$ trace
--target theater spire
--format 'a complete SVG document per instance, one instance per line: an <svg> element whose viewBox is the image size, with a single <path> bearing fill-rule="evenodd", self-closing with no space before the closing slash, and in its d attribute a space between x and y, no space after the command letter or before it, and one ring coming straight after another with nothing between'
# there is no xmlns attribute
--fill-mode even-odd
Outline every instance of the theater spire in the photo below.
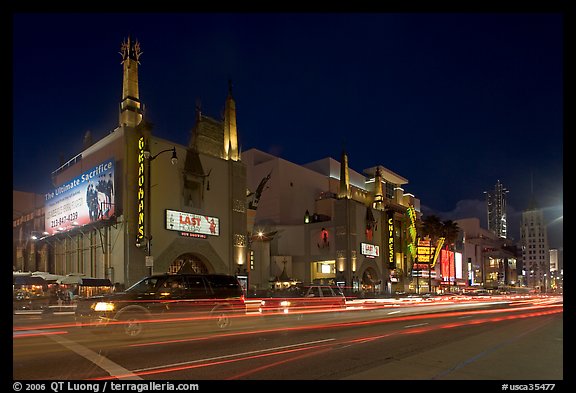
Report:
<svg viewBox="0 0 576 393"><path fill-rule="evenodd" d="M226 160L238 161L239 160L236 115L235 102L232 96L232 82L229 80L229 89L228 96L226 100L224 120L224 156Z"/></svg>
<svg viewBox="0 0 576 393"><path fill-rule="evenodd" d="M136 127L142 121L142 113L141 104L139 99L138 72L139 59L142 54L139 42L128 37L121 45L121 52L119 52L122 57L123 71L123 77L122 100L120 106L120 113L119 118L120 126Z"/></svg>
<svg viewBox="0 0 576 393"><path fill-rule="evenodd" d="M338 198L345 198L350 199L351 197L349 177L348 160L347 154L343 150L342 154L340 166L341 166L340 171L340 185L338 194Z"/></svg>

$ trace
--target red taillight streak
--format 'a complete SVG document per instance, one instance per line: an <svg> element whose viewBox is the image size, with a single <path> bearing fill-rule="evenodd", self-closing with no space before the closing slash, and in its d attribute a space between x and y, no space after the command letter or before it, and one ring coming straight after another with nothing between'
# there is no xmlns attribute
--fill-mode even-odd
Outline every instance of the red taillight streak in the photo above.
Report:
<svg viewBox="0 0 576 393"><path fill-rule="evenodd" d="M225 379L235 379L255 373L272 367L277 366L309 356L316 355L333 349L338 346L356 344L360 344L385 338L396 335L421 334L436 330L454 328L470 325L477 325L487 323L492 323L515 319L535 317L554 314L562 312L564 310L551 310L519 315L514 315L469 321L455 322L436 326L412 328L407 330L398 330L387 334L346 340L301 348L271 352L266 354L253 355L240 358L183 366L161 368L154 370L135 372L129 376L138 375L138 376L147 375L162 374L204 367L215 366L235 362L252 360L266 357L290 354L317 349L322 349L312 353L296 356L263 366L256 369L251 369L242 373ZM95 378L92 380L100 380L119 379L127 376L110 376Z"/></svg>
<svg viewBox="0 0 576 393"><path fill-rule="evenodd" d="M66 323L68 324L48 325L39 325L29 326L17 327L13 327L13 331L22 331L37 330L54 329L58 329L76 327L76 323Z"/></svg>
<svg viewBox="0 0 576 393"><path fill-rule="evenodd" d="M545 307L534 306L511 309L462 311L452 312L441 312L433 314L414 315L406 316L392 317L363 321L343 322L328 324L322 324L292 327L287 327L238 332L222 334L173 340L168 340L145 343L137 344L132 344L129 346L142 346L163 345L173 343L177 343L195 341L199 341L218 338L234 336L250 335L266 333L273 333L279 331L292 331L336 328L350 326L359 326L375 324L417 320L435 318L442 318L460 316L509 312L515 312L533 309L550 308L555 308L562 307L562 305L550 305Z"/></svg>
<svg viewBox="0 0 576 393"><path fill-rule="evenodd" d="M40 332L24 334L13 335L13 339L23 338L36 337L50 335L55 335L68 334L68 332L66 331L52 331L48 332Z"/></svg>
<svg viewBox="0 0 576 393"><path fill-rule="evenodd" d="M214 319L214 317L208 316L198 316L194 317L177 317L162 319L144 319L138 322L145 323L182 322L200 320L207 320ZM49 325L40 325L21 327L14 327L13 331L51 329L74 328L78 326L74 323L65 323L67 324ZM396 307L399 305L394 304L392 305L385 305L363 306L363 310ZM228 315L232 318L242 318L247 317L252 318L260 316L240 313ZM128 322L118 321L110 321L109 324L125 324ZM556 302L552 299L539 300L542 303ZM411 303L411 305L430 305L430 303L417 302L419 303ZM529 309L527 307L519 307L514 310L520 310ZM497 310L483 310L487 313L497 312ZM359 310L349 310L341 309L340 312L349 311L354 312ZM333 309L326 309L322 312L333 312ZM520 301L520 302L533 303L532 300ZM558 307L562 307L562 304L551 305L551 306ZM511 303L510 306L517 306L517 303ZM283 314L281 313L270 313L269 315ZM530 307L534 308L541 307L535 305ZM302 310L301 313L306 313L306 310ZM98 323L94 323L95 327L99 325ZM307 311L310 312L318 312L318 310L313 311ZM508 310L498 310L504 312Z"/></svg>

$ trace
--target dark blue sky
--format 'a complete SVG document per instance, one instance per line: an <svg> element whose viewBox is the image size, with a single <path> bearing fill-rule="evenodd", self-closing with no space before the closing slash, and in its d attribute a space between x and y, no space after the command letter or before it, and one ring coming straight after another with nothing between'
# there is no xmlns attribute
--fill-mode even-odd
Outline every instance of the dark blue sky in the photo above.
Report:
<svg viewBox="0 0 576 393"><path fill-rule="evenodd" d="M562 219L552 221L563 215L563 104L564 42L562 13L294 13L187 14L27 13L13 14L13 189L41 193L51 190L50 173L60 165L60 156L67 160L79 152L87 129L97 140L118 126L118 108L121 97L122 69L119 52L122 40L129 35L139 40L143 53L139 70L140 96L157 136L187 145L198 99L205 114L219 118L225 105L228 79L232 79L236 102L239 139L243 151L254 147L300 164L330 156L339 160L343 146L348 151L350 167L357 171L380 164L410 180L404 189L419 198L425 210L453 219L476 216L486 223L484 191L492 190L498 179L509 189L508 204L511 237L518 239L519 214L528 207L532 189L538 205L546 210L551 247L562 247Z"/></svg>

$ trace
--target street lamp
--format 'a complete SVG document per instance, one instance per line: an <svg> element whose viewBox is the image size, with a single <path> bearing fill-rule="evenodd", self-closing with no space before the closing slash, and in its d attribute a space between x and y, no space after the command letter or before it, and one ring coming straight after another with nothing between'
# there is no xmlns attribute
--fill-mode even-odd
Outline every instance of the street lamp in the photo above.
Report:
<svg viewBox="0 0 576 393"><path fill-rule="evenodd" d="M176 164L178 160L175 147L163 150L153 156L151 153L147 143L143 150L143 154L146 164L146 171L147 175L145 179L146 184L145 187L146 190L145 195L146 200L145 203L146 212L145 233L144 240L145 238L146 254L146 265L149 269L149 275L152 275L153 267L153 259L151 251L151 242L152 238L151 231L151 211L150 207L151 195L150 197L151 189L151 162L157 158L160 155L167 152L172 152L171 162L172 166ZM137 243L138 248L143 244Z"/></svg>

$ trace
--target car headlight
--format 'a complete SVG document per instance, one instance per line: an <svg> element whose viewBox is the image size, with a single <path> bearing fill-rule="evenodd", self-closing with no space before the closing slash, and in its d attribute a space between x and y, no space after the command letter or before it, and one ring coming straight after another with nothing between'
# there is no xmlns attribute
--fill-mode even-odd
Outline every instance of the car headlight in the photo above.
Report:
<svg viewBox="0 0 576 393"><path fill-rule="evenodd" d="M283 301L279 304L283 307L289 307L291 305L290 301Z"/></svg>
<svg viewBox="0 0 576 393"><path fill-rule="evenodd" d="M116 308L115 307L114 303L104 302L98 302L94 304L93 303L92 309L93 307L94 311L112 311Z"/></svg>

